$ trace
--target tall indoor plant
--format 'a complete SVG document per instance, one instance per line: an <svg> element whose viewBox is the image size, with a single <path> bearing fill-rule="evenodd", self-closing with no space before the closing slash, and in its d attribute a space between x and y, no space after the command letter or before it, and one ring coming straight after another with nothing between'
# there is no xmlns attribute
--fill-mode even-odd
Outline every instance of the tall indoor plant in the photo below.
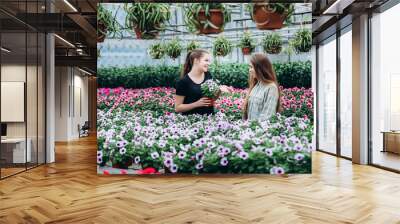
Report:
<svg viewBox="0 0 400 224"><path fill-rule="evenodd" d="M286 20L290 19L294 11L294 5L291 3L250 3L246 6L253 20L256 24L257 28L263 30L267 29L268 30L278 29L282 28L285 21Z"/></svg>
<svg viewBox="0 0 400 224"><path fill-rule="evenodd" d="M230 10L228 10L226 6L222 3L191 3L185 10L185 22L190 32L198 34L214 34L222 32L224 29L225 24L231 20Z"/></svg>
<svg viewBox="0 0 400 224"><path fill-rule="evenodd" d="M126 27L130 28L134 30L138 39L154 39L158 36L159 32L165 30L165 25L169 20L171 16L169 4L161 3L127 3L123 6L126 12L126 22L125 20Z"/></svg>

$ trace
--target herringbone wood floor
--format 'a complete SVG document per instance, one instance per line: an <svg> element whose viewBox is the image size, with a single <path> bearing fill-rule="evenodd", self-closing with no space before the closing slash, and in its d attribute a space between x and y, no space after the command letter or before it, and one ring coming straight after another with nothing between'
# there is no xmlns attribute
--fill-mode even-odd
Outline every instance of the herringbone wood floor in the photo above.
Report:
<svg viewBox="0 0 400 224"><path fill-rule="evenodd" d="M56 150L57 160L55 164L40 167L7 179L0 181L0 223L160 223L221 223L368 223L377 224L400 223L400 175L375 168L366 166L353 165L348 161L317 152L313 156L313 175L294 175L287 177L279 177L266 175L157 177L113 176L96 176L96 141L94 137L66 144L58 144Z"/></svg>

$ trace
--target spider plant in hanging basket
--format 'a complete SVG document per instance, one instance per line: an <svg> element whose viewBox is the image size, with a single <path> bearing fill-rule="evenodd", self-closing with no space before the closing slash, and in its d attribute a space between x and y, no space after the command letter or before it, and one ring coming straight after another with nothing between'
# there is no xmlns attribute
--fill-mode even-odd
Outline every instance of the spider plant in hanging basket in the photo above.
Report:
<svg viewBox="0 0 400 224"><path fill-rule="evenodd" d="M112 13L108 10L101 4L99 4L97 11L97 42L103 42L107 35L107 34L111 34L114 36L118 33L120 32L120 26L116 20L112 15Z"/></svg>
<svg viewBox="0 0 400 224"><path fill-rule="evenodd" d="M177 58L181 55L182 47L179 40L176 38L170 41L170 42L166 44L165 51L166 49L166 54L171 58L175 60Z"/></svg>
<svg viewBox="0 0 400 224"><path fill-rule="evenodd" d="M283 26L285 21L289 22L291 17L294 12L294 4L290 3L250 3L246 5L249 12L258 29L262 30L266 30L281 29Z"/></svg>
<svg viewBox="0 0 400 224"><path fill-rule="evenodd" d="M127 15L126 16L125 24L127 28L133 29L136 34L137 39L154 39L158 37L159 32L165 30L165 25L169 20L171 16L169 4L161 3L127 3L124 5L124 9Z"/></svg>
<svg viewBox="0 0 400 224"><path fill-rule="evenodd" d="M312 46L312 34L310 30L310 29L303 28L296 32L295 36L293 40L293 46L297 54L310 51Z"/></svg>
<svg viewBox="0 0 400 224"><path fill-rule="evenodd" d="M216 56L225 56L231 53L233 47L231 42L229 40L222 36L220 36L214 41L213 48L213 55Z"/></svg>
<svg viewBox="0 0 400 224"><path fill-rule="evenodd" d="M245 55L249 55L250 54L254 51L255 47L256 44L254 39L252 38L251 37L251 33L249 32L245 32L240 40L239 44L236 46L242 49L242 53Z"/></svg>
<svg viewBox="0 0 400 224"><path fill-rule="evenodd" d="M162 42L158 42L151 45L148 50L148 54L154 59L160 59L164 56L166 51L165 52L165 47L163 43Z"/></svg>
<svg viewBox="0 0 400 224"><path fill-rule="evenodd" d="M186 49L188 52L192 51L192 50L200 48L200 44L199 43L195 41L190 41L186 48Z"/></svg>
<svg viewBox="0 0 400 224"><path fill-rule="evenodd" d="M225 24L231 20L231 13L224 4L220 3L191 3L185 10L185 22L189 31L193 33L200 34L216 34L222 32L224 29Z"/></svg>
<svg viewBox="0 0 400 224"><path fill-rule="evenodd" d="M281 52L282 48L282 38L280 34L275 32L265 36L262 40L262 45L265 52L269 54L278 54Z"/></svg>

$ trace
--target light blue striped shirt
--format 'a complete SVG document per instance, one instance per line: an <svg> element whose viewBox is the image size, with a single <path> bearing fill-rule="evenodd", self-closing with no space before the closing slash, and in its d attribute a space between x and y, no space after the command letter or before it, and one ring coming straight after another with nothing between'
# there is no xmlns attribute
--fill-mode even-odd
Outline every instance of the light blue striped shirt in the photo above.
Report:
<svg viewBox="0 0 400 224"><path fill-rule="evenodd" d="M276 113L277 103L278 105L279 94L278 87L273 83L268 84L264 84L260 82L258 82L251 91L248 103L248 120L265 120Z"/></svg>

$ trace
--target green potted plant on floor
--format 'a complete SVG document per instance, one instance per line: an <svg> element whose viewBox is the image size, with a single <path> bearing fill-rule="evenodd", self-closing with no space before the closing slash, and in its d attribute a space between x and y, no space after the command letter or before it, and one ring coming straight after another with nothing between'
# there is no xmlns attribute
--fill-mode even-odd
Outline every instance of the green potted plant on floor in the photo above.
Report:
<svg viewBox="0 0 400 224"><path fill-rule="evenodd" d="M229 40L222 36L220 36L214 41L213 48L213 55L216 56L225 56L232 52L232 44Z"/></svg>
<svg viewBox="0 0 400 224"><path fill-rule="evenodd" d="M169 4L161 3L127 3L123 6L126 12L126 19L125 23L127 27L134 30L138 39L154 39L158 36L159 32L165 30L165 25L169 20L171 16Z"/></svg>
<svg viewBox="0 0 400 224"><path fill-rule="evenodd" d="M175 38L168 43L167 43L165 48L166 52L167 55L174 60L180 56L181 55L182 47L179 40L176 38Z"/></svg>
<svg viewBox="0 0 400 224"><path fill-rule="evenodd" d="M296 32L295 36L292 43L294 48L297 54L298 53L308 52L311 50L312 44L312 34L310 30L310 29L303 28Z"/></svg>
<svg viewBox="0 0 400 224"><path fill-rule="evenodd" d="M97 12L97 42L103 42L107 35L107 34L111 34L115 35L116 34L120 31L120 27L118 23L112 15L112 13L108 10L101 4L99 4Z"/></svg>
<svg viewBox="0 0 400 224"><path fill-rule="evenodd" d="M246 31L240 40L239 44L237 46L242 49L242 53L245 55L249 55L250 54L254 51L255 47L256 44L254 39L251 38L251 33Z"/></svg>
<svg viewBox="0 0 400 224"><path fill-rule="evenodd" d="M279 29L283 27L285 20L288 21L294 12L294 5L291 3L249 3L247 6L247 10L248 10L253 20L256 24L256 27L261 30L266 30Z"/></svg>
<svg viewBox="0 0 400 224"><path fill-rule="evenodd" d="M162 42L158 42L151 45L148 50L149 55L154 59L161 59L165 54L165 47L163 43Z"/></svg>
<svg viewBox="0 0 400 224"><path fill-rule="evenodd" d="M193 40L194 41L189 42L189 43L186 48L187 51L189 52L195 49L196 49L200 48L200 44L197 42Z"/></svg>
<svg viewBox="0 0 400 224"><path fill-rule="evenodd" d="M214 34L222 32L224 29L225 24L231 20L230 12L224 4L220 3L192 3L187 7L185 9L185 22L190 32L198 34Z"/></svg>
<svg viewBox="0 0 400 224"><path fill-rule="evenodd" d="M280 34L275 32L265 36L262 40L262 45L265 52L269 54L278 54L281 52L282 48L282 38Z"/></svg>

